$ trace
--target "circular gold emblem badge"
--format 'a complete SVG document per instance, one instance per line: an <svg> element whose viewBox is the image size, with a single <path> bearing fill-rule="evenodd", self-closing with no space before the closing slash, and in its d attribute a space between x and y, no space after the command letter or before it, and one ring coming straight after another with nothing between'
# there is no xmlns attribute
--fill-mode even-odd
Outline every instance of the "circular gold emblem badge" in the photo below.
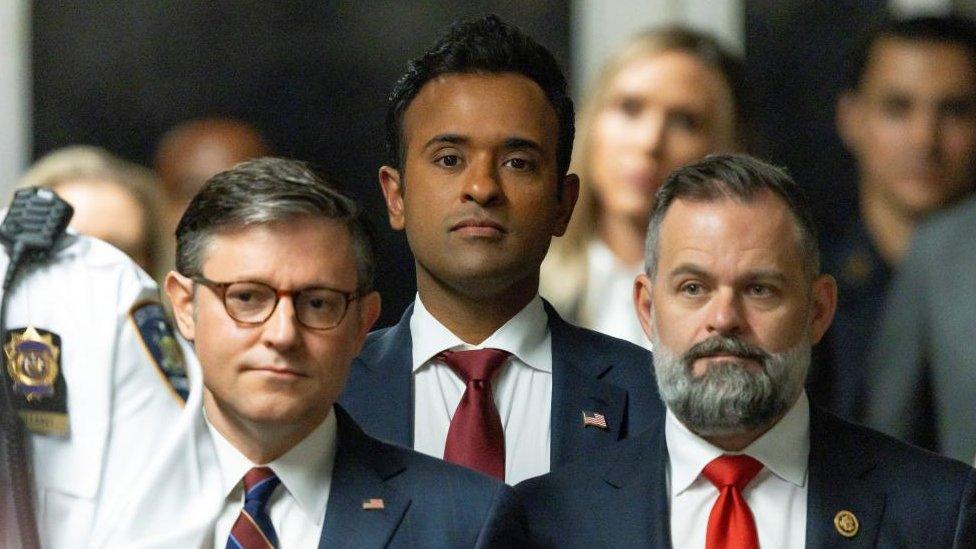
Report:
<svg viewBox="0 0 976 549"><path fill-rule="evenodd" d="M834 525L839 534L845 537L850 538L855 536L859 529L859 523L855 515L851 511L843 510L837 513L834 518Z"/></svg>

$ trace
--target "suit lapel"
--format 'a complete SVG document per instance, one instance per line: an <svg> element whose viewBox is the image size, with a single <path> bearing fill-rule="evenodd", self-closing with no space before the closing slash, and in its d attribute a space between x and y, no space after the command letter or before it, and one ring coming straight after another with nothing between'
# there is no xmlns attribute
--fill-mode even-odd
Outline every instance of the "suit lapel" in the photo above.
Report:
<svg viewBox="0 0 976 549"><path fill-rule="evenodd" d="M367 438L340 407L336 406L334 410L337 415L338 427L337 449L329 496L319 548L352 547L382 547L388 544L402 520L411 502L409 497L386 485L386 481L402 472L405 466L397 454Z"/></svg>
<svg viewBox="0 0 976 549"><path fill-rule="evenodd" d="M610 511L613 518L622 516L621 509L626 509L628 517L638 517L642 520L624 520L613 524L612 530L619 539L636 540L647 540L649 547L670 547L670 507L666 469L669 457L667 451L663 420L659 420L654 426L635 438L614 447L614 452L602 479L615 489L628 493L630 497L616 498L621 505ZM641 509L637 514L633 509Z"/></svg>
<svg viewBox="0 0 976 549"><path fill-rule="evenodd" d="M877 463L877 456L864 454L864 448L851 438L851 431L842 423L823 411L811 405L808 509L806 532L807 548L834 547L875 547L885 505L885 486L874 478L873 471ZM856 533L851 537L842 536L840 532L844 523L840 527L834 523L838 513L854 515L858 525Z"/></svg>
<svg viewBox="0 0 976 549"><path fill-rule="evenodd" d="M371 436L407 447L413 448L413 388L412 365L412 339L410 331L410 320L413 310L412 305L407 308L398 324L381 333L373 334L362 352L352 365L355 370L340 402L349 407L351 414Z"/></svg>
<svg viewBox="0 0 976 549"><path fill-rule="evenodd" d="M546 302L552 346L553 372L551 434L552 438L551 467L555 468L570 462L582 453L605 446L620 439L624 421L627 398L627 391L599 379L613 367L609 359L594 355L593 349L587 347L581 330L564 322ZM605 417L607 428L584 426L583 413L597 413Z"/></svg>

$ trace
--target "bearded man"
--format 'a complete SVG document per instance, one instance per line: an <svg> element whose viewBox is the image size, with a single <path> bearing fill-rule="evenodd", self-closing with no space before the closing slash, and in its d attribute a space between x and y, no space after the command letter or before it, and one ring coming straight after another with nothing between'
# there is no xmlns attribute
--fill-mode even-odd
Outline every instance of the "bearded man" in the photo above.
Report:
<svg viewBox="0 0 976 549"><path fill-rule="evenodd" d="M644 433L566 469L520 484L516 490L524 511L523 524L531 545L568 547L691 547L722 548L859 546L975 547L976 541L976 471L962 463L938 457L832 415L810 403L803 388L813 346L830 326L838 298L834 278L820 272L818 243L809 210L798 187L784 171L745 155L713 156L675 171L663 186L649 224L645 273L636 279L634 297L638 316L655 349L654 372L668 411L664 420Z"/></svg>

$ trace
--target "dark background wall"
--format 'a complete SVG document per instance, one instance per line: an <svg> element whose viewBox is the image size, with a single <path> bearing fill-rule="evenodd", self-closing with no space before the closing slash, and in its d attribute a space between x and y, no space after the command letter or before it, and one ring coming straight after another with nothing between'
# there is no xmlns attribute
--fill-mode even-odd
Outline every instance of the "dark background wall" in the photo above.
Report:
<svg viewBox="0 0 976 549"><path fill-rule="evenodd" d="M127 159L150 165L154 147L165 130L185 120L214 115L233 116L253 123L267 136L278 154L314 162L338 179L368 208L380 236L378 286L385 300L381 326L395 322L415 293L413 263L402 236L389 230L375 173L385 157L383 123L387 95L409 59L423 51L452 20L494 12L527 31L552 50L564 67L569 67L569 3L538 0L400 1L311 0L265 1L128 0L124 2L104 0L36 1L32 4L33 157L65 145L83 143L99 145Z"/></svg>
<svg viewBox="0 0 976 549"><path fill-rule="evenodd" d="M834 118L836 98L842 92L849 69L848 55L866 29L884 16L886 2L882 0L746 0L745 39L748 79L757 96L759 109L756 124L762 155L788 169L809 194L824 238L829 238L844 230L847 220L856 210L856 175L854 165L836 133Z"/></svg>
<svg viewBox="0 0 976 549"><path fill-rule="evenodd" d="M102 0L35 1L32 6L33 156L73 143L98 144L125 158L149 165L156 142L165 131L181 121L205 116L228 115L252 122L270 139L278 154L315 162L344 184L369 211L380 236L378 286L385 300L381 326L394 322L415 293L413 263L402 235L389 230L375 173L385 157L383 122L387 95L409 59L423 51L455 19L495 12L524 29L550 48L573 79L570 67L571 8L568 1L548 0L393 1L313 0L262 1L132 0L125 2ZM825 239L842 230L856 205L853 165L834 129L834 105L848 69L847 56L861 32L884 14L885 0L745 0L745 45L749 80L758 98L756 122L760 154L787 168L809 190Z"/></svg>

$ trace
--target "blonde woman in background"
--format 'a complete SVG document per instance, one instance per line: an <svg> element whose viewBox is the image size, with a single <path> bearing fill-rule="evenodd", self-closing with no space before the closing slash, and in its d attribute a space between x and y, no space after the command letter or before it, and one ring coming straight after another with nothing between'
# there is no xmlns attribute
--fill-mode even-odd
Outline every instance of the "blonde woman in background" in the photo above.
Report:
<svg viewBox="0 0 976 549"><path fill-rule="evenodd" d="M105 241L121 250L158 281L167 274L158 207L162 202L159 180L151 170L123 160L100 148L83 145L74 145L52 151L41 158L24 174L19 183L18 187L37 186L51 188L75 209L70 226L79 233Z"/></svg>
<svg viewBox="0 0 976 549"><path fill-rule="evenodd" d="M555 240L542 267L540 292L563 316L580 325L650 348L631 306L634 278L641 272L647 221L654 204L657 191L671 170L712 153L744 150L744 95L741 63L710 37L678 26L649 30L634 36L603 68L580 112L572 171L581 177L581 195L566 236Z"/></svg>

